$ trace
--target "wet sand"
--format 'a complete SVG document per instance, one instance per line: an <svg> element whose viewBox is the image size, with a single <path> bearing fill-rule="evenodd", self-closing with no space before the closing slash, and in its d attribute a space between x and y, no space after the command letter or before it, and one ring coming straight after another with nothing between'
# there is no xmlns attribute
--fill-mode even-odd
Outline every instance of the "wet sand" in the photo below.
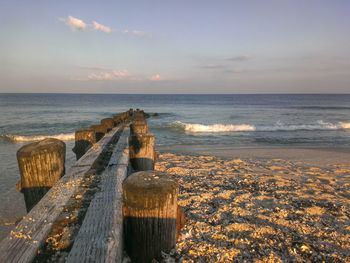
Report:
<svg viewBox="0 0 350 263"><path fill-rule="evenodd" d="M183 207L188 220L175 250L169 257L167 262L175 261L190 262L304 262L350 262L350 166L349 149L283 149L279 148L259 149L228 149L202 148L172 149L172 153L165 153L168 149L158 147L162 152L156 166L157 170L165 172L174 177L180 184L179 204Z"/></svg>

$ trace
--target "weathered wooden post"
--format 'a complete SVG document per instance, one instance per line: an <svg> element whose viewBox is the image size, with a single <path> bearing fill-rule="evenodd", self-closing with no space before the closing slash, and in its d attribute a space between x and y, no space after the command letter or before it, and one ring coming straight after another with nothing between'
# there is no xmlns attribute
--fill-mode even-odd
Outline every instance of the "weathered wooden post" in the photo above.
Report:
<svg viewBox="0 0 350 263"><path fill-rule="evenodd" d="M133 115L133 118L134 120L139 119L145 119L145 115L143 111L137 110L136 110Z"/></svg>
<svg viewBox="0 0 350 263"><path fill-rule="evenodd" d="M107 132L107 127L105 125L99 124L101 125L91 125L90 128L91 129L95 131L96 137L96 141L99 141Z"/></svg>
<svg viewBox="0 0 350 263"><path fill-rule="evenodd" d="M51 138L49 139L45 139L41 141L28 144L20 148L17 152L17 158L21 177L21 181L17 185L17 187L24 195L26 206L28 212L37 204L46 193L65 173L65 162L66 146L64 142Z"/></svg>
<svg viewBox="0 0 350 263"><path fill-rule="evenodd" d="M133 262L152 262L153 259L161 260L161 252L169 253L176 245L176 219L178 216L178 207L177 203L178 189L178 185L175 181L171 180L169 176L152 171L132 173L123 183L123 205L124 225L125 249Z"/></svg>
<svg viewBox="0 0 350 263"><path fill-rule="evenodd" d="M124 117L124 121L127 122L129 119L129 111L127 111L123 113Z"/></svg>
<svg viewBox="0 0 350 263"><path fill-rule="evenodd" d="M76 155L76 159L79 160L88 150L95 142L96 144L96 135L94 130L92 129L82 129L84 130L79 130L75 132L75 145L73 149L72 148L73 151Z"/></svg>
<svg viewBox="0 0 350 263"><path fill-rule="evenodd" d="M122 122L121 118L119 114L115 114L117 115L113 115L113 119L116 125L121 124L119 123L123 123Z"/></svg>
<svg viewBox="0 0 350 263"><path fill-rule="evenodd" d="M155 150L155 139L154 135L148 133L146 134L134 134L129 136L129 152L130 160L132 167L135 171L141 171L154 170Z"/></svg>
<svg viewBox="0 0 350 263"><path fill-rule="evenodd" d="M144 120L136 120L138 121L133 121L131 125L130 126L130 130L131 134L144 134L149 132L149 129L146 121Z"/></svg>
<svg viewBox="0 0 350 263"><path fill-rule="evenodd" d="M109 131L113 129L114 126L115 128L115 123L113 119L114 118L105 118L101 120L101 125L103 125L107 127L107 131Z"/></svg>

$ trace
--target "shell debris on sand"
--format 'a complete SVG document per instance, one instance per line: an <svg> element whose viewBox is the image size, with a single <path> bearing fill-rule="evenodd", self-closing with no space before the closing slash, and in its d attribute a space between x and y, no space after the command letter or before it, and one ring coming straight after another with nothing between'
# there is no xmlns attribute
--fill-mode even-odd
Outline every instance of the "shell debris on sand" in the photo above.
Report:
<svg viewBox="0 0 350 263"><path fill-rule="evenodd" d="M189 156L166 153L160 155L155 169L167 173L178 181L180 186L179 203L183 208L188 220L181 233L175 252L170 257L177 262L304 262L350 262L350 165L342 164L325 168L309 166L300 162L295 163L282 159L264 160L233 160L219 158L212 156Z"/></svg>

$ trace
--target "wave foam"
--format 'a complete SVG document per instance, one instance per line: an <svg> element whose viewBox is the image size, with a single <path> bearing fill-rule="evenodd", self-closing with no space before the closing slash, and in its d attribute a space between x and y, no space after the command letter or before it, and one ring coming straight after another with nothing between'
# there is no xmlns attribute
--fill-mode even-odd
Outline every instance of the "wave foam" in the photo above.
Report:
<svg viewBox="0 0 350 263"><path fill-rule="evenodd" d="M65 141L75 140L75 133L67 133L67 134L47 135L0 135L0 139L1 139L12 142L26 142L37 141L42 140L48 138L53 138Z"/></svg>
<svg viewBox="0 0 350 263"><path fill-rule="evenodd" d="M231 124L215 124L211 125L195 124L184 124L184 127L185 131L192 132L236 132L251 131L255 131L256 127L252 125L244 124L237 124L239 125Z"/></svg>
<svg viewBox="0 0 350 263"><path fill-rule="evenodd" d="M280 122L275 123L273 126L257 126L249 124L215 124L207 125L195 123L190 123L176 122L175 125L180 126L184 131L194 133L213 133L236 132L241 132L264 131L284 131L317 130L345 130L350 129L350 122L341 122L335 123L325 122L321 120L316 122L312 124L287 125Z"/></svg>

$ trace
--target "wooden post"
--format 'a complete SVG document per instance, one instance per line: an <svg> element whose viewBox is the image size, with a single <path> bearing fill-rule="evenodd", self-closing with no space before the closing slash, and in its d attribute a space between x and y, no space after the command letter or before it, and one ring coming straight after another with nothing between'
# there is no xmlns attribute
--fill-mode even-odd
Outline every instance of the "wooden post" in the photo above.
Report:
<svg viewBox="0 0 350 263"><path fill-rule="evenodd" d="M106 118L101 120L101 125L103 125L107 127L107 131L108 131L112 130L115 125L115 122L114 122L113 118Z"/></svg>
<svg viewBox="0 0 350 263"><path fill-rule="evenodd" d="M21 180L18 186L24 195L26 206L28 212L37 204L46 193L65 173L65 161L66 147L65 143L59 140L51 138L42 140L42 141L31 143L20 148L17 152L17 157L21 178Z"/></svg>
<svg viewBox="0 0 350 263"><path fill-rule="evenodd" d="M145 119L145 113L143 111L137 110L134 112L133 119Z"/></svg>
<svg viewBox="0 0 350 263"><path fill-rule="evenodd" d="M155 139L154 135L148 133L146 134L134 134L129 136L129 148L130 160L132 167L135 171L141 171L154 170L155 150L154 151L155 145Z"/></svg>
<svg viewBox="0 0 350 263"><path fill-rule="evenodd" d="M94 130L96 135L96 141L99 141L107 132L107 127L101 124L99 125L94 125L90 126L90 129Z"/></svg>
<svg viewBox="0 0 350 263"><path fill-rule="evenodd" d="M123 122L122 121L120 114L115 114L117 115L113 115L113 119L116 125L117 125Z"/></svg>
<svg viewBox="0 0 350 263"><path fill-rule="evenodd" d="M129 119L129 111L127 111L123 113L124 117L124 121L127 122Z"/></svg>
<svg viewBox="0 0 350 263"><path fill-rule="evenodd" d="M145 134L149 132L148 126L146 122L144 121L134 121L130 126L130 131L132 135L137 134Z"/></svg>
<svg viewBox="0 0 350 263"><path fill-rule="evenodd" d="M153 259L157 260L161 260L161 252L169 253L176 245L176 219L178 216L177 198L178 194L178 185L175 181L171 180L169 176L152 171L132 173L123 183L123 205L124 225L125 249L133 262L152 262Z"/></svg>
<svg viewBox="0 0 350 263"><path fill-rule="evenodd" d="M129 118L129 111L125 112L124 112L114 115L113 116L114 121L118 124L118 123L122 123L126 122Z"/></svg>
<svg viewBox="0 0 350 263"><path fill-rule="evenodd" d="M79 160L88 150L95 142L96 144L96 135L94 130L92 129L86 129L82 130L79 130L75 132L75 145L73 149L72 148L73 151L76 155L76 159Z"/></svg>

